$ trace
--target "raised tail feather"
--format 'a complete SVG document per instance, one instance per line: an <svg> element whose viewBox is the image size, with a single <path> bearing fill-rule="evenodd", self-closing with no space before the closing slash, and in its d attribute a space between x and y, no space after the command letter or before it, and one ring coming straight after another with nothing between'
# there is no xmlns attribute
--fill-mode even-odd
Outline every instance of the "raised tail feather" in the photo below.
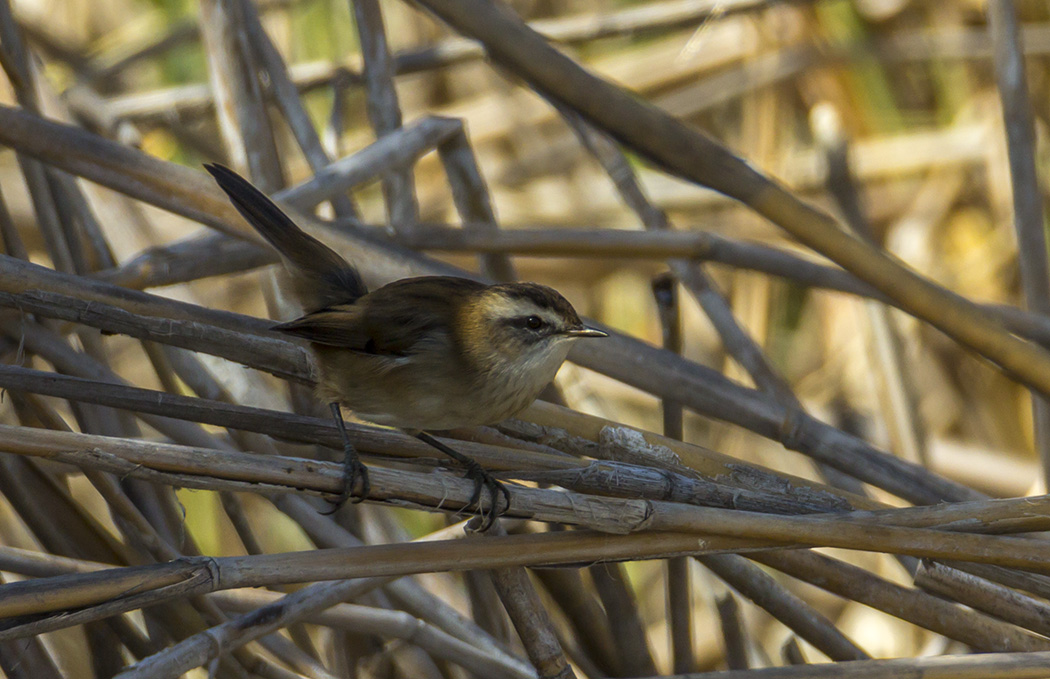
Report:
<svg viewBox="0 0 1050 679"><path fill-rule="evenodd" d="M205 169L209 172L237 210L260 235L279 252L292 278L293 291L306 312L313 312L330 306L352 302L368 292L357 270L337 253L298 227L276 204L244 178L228 168L218 164L204 164Z"/></svg>

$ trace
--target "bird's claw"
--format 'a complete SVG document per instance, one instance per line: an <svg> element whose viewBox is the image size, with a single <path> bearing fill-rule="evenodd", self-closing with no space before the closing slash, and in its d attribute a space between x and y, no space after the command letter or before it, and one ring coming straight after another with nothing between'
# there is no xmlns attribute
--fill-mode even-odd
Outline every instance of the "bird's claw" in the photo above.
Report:
<svg viewBox="0 0 1050 679"><path fill-rule="evenodd" d="M496 479L476 462L471 461L463 478L474 480L474 491L466 507L475 507L483 523L475 530L479 532L485 532L491 527L496 519L504 514L509 510L511 502L511 496L505 485ZM486 517L480 501L483 486L489 491L491 511ZM501 510L499 500L501 495L504 502Z"/></svg>
<svg viewBox="0 0 1050 679"><path fill-rule="evenodd" d="M367 467L358 458L355 451L347 451L344 460L343 487L339 495L333 500L326 500L333 506L330 510L320 513L324 515L330 515L336 513L348 500L353 504L357 504L365 500L370 492L370 481ZM361 488L360 492L356 497L352 496L359 480Z"/></svg>

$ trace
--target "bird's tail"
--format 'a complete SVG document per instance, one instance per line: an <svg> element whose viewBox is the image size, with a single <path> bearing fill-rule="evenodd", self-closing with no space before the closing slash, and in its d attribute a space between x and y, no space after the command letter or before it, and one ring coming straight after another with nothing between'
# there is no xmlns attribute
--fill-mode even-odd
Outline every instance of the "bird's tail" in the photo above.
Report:
<svg viewBox="0 0 1050 679"><path fill-rule="evenodd" d="M205 164L205 168L227 195L233 205L255 230L280 253L287 269L291 275L293 291L307 313L334 305L352 302L367 293L367 289L355 267L330 248L298 227L276 204L244 178L228 168L218 164Z"/></svg>

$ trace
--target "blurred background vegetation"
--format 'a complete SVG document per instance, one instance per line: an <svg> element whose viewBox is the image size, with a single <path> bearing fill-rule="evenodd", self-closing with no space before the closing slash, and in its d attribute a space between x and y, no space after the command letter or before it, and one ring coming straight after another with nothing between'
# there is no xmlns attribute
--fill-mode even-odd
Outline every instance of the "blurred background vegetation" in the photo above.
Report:
<svg viewBox="0 0 1050 679"><path fill-rule="evenodd" d="M863 208L877 242L923 274L974 301L1022 306L1004 126L983 2L890 0L736 1L515 0L513 10L551 33L565 32L560 47L591 69L713 136L768 174L831 212L840 209L826 192L827 162L822 137L829 128L847 141ZM888 314L892 348L887 349L872 302L745 269L713 264L710 268L731 307L810 412L877 445L996 497L1046 493L1034 447L1029 392L934 329L894 310ZM39 64L51 102L44 110L188 167L226 159L208 92L208 73L195 0L13 0L14 14ZM636 216L623 206L611 182L554 109L532 91L490 64L445 26L406 2L381 2L390 49L404 66L395 82L405 122L435 114L463 119L503 229L590 228L640 229ZM358 75L361 59L351 6L346 0L260 0L263 24L288 65L330 156L351 154L374 140ZM585 315L657 345L662 331L649 283L666 265L641 259L515 257L520 278L555 286ZM631 158L646 192L680 230L701 230L780 248L822 262L774 226L718 194L675 180ZM797 583L791 585L875 656L908 656L945 650L950 642L862 606ZM568 406L606 418L660 432L662 408L655 397L569 363L557 381ZM118 262L196 232L198 225L148 207L134 225L106 190L84 184ZM1032 1L1015 2L1023 32L1040 170L1046 166L1050 106L1050 4ZM739 428L686 413L685 440L795 475L818 479L810 460ZM262 273L255 271L154 290L199 304L266 317ZM688 294L682 294L683 355L751 385L748 375L727 356L713 327ZM214 493L181 490L189 530L207 554L239 553L239 545ZM0 186L32 261L50 265L13 153L0 154ZM628 568L660 667L668 667L660 564L640 563ZM697 669L714 669L723 663L715 601L726 588L697 570ZM414 169L422 223L453 224L458 220L442 169L432 153ZM245 499L267 552L309 547L297 525L263 502ZM117 337L106 340L112 366L140 386L161 388L134 340ZM743 608L753 652L768 659L777 655L788 632L755 607ZM285 408L280 383L267 376L229 383L242 404ZM282 122L274 128L289 185L310 175L309 168ZM355 192L365 223L384 222L383 195L376 183ZM891 579L906 581L890 556L853 554L849 559ZM440 526L436 514L398 513L412 535ZM3 543L34 547L8 508ZM647 10L630 30L603 30L601 20ZM451 575L431 583L458 606L467 606ZM435 255L476 270L472 255ZM15 101L7 80L0 82L0 102ZM69 677L89 676L85 668L63 662ZM5 402L4 421L16 421ZM439 56L459 49L459 59Z"/></svg>

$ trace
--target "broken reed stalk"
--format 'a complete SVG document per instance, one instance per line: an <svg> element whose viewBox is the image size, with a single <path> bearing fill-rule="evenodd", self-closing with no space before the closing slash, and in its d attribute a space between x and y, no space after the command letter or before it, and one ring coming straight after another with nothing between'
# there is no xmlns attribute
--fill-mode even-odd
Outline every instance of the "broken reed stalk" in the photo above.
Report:
<svg viewBox="0 0 1050 679"><path fill-rule="evenodd" d="M727 668L731 671L746 671L750 666L749 639L750 633L744 623L739 605L733 593L727 589L716 597L715 606L718 617L723 645L723 653Z"/></svg>
<svg viewBox="0 0 1050 679"><path fill-rule="evenodd" d="M619 536L583 531L514 536L465 544L455 539L430 543L399 543L236 557L188 557L164 564L114 569L0 585L4 592L0 615L4 617L101 605L111 606L94 617L70 619L69 614L37 623L28 623L32 629L16 628L0 631L0 638L12 638L59 628L174 599L226 589L369 577L392 577L412 574L522 566L568 565L594 561L647 559L740 548L740 540L716 537L699 542L695 536L661 533Z"/></svg>
<svg viewBox="0 0 1050 679"><path fill-rule="evenodd" d="M286 65L280 54L262 26L259 12L250 1L241 4L244 31L254 56L265 68L270 86L270 95L275 99L299 146L314 172L319 171L331 162L307 113L297 90L289 75ZM339 195L330 199L336 217L356 219L359 213L352 199L346 195Z"/></svg>
<svg viewBox="0 0 1050 679"><path fill-rule="evenodd" d="M530 660L540 677L555 679L575 679L576 675L569 665L549 615L545 609L537 592L524 568L499 568L488 571L493 585L504 608L509 616ZM486 532L485 536L507 536L498 518Z"/></svg>

